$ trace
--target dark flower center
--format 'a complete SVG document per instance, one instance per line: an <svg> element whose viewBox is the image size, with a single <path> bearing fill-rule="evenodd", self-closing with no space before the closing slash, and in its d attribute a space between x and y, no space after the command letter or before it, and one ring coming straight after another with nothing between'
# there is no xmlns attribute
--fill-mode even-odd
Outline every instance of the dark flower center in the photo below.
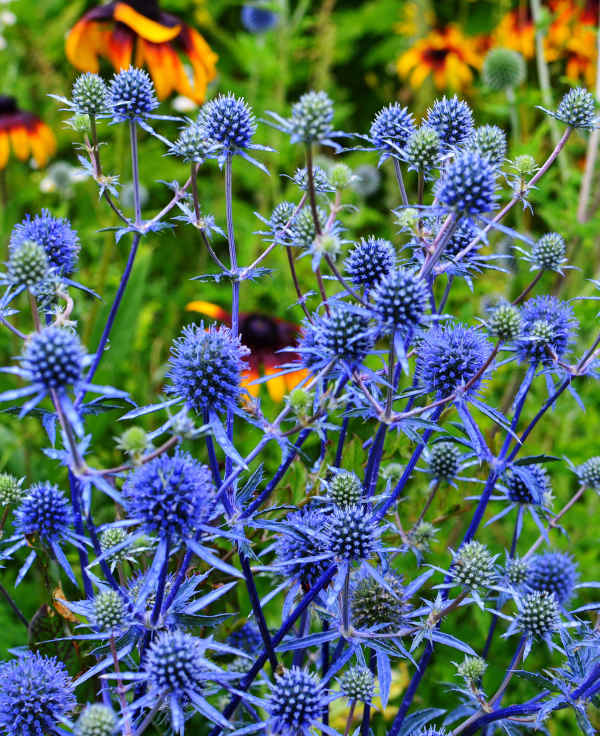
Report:
<svg viewBox="0 0 600 736"><path fill-rule="evenodd" d="M279 347L281 341L277 324L271 319L265 315L251 314L241 321L240 330L242 343L252 350L268 348L275 348Z"/></svg>
<svg viewBox="0 0 600 736"><path fill-rule="evenodd" d="M13 96L0 95L0 115L6 115L18 113L18 109L17 105L16 100Z"/></svg>
<svg viewBox="0 0 600 736"><path fill-rule="evenodd" d="M450 49L447 48L443 49L427 49L423 54L424 59L434 68L441 68L445 65L446 58L450 52Z"/></svg>
<svg viewBox="0 0 600 736"><path fill-rule="evenodd" d="M141 14L150 19L160 22L161 11L158 4L158 0L125 0L126 4L128 5Z"/></svg>

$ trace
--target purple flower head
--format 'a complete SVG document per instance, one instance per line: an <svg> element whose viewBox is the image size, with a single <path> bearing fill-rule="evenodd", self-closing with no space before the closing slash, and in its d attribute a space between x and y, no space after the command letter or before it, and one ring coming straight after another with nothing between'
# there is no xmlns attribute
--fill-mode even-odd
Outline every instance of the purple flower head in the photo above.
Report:
<svg viewBox="0 0 600 736"><path fill-rule="evenodd" d="M373 345L373 337L369 328L369 323L367 318L341 305L331 306L329 314L320 315L315 318L314 325L314 338L316 346L324 357L322 362L327 362L333 359L343 361L350 365L359 364L365 357Z"/></svg>
<svg viewBox="0 0 600 736"><path fill-rule="evenodd" d="M418 326L423 318L427 303L428 295L426 282L418 277L413 271L402 269L394 269L379 280L372 291L373 311L383 331L389 333L399 332L403 334L408 334Z"/></svg>
<svg viewBox="0 0 600 736"><path fill-rule="evenodd" d="M278 734L308 734L308 729L320 719L324 707L327 701L326 694L317 676L294 666L280 675L276 675L275 680L271 687L268 709L271 715L272 732Z"/></svg>
<svg viewBox="0 0 600 736"><path fill-rule="evenodd" d="M54 657L50 658L36 653L28 653L21 657L0 664L0 730L7 736L42 736L46 734L58 732L61 720L73 710L76 704L72 684L65 666Z"/></svg>
<svg viewBox="0 0 600 736"><path fill-rule="evenodd" d="M487 158L483 157L476 151L467 151L457 155L448 165L435 186L435 194L441 205L459 214L471 216L489 212L494 208L496 200L496 182L497 170L492 166Z"/></svg>
<svg viewBox="0 0 600 736"><path fill-rule="evenodd" d="M434 326L423 334L422 343L418 346L416 372L427 391L446 396L464 386L477 375L484 365L491 351L491 346L481 331L457 323L445 326ZM479 376L469 388L469 392L474 392L481 384L483 376Z"/></svg>
<svg viewBox="0 0 600 736"><path fill-rule="evenodd" d="M27 537L36 536L47 542L51 542L64 538L72 520L72 515L69 501L64 493L55 485L46 482L36 484L31 487L15 511L15 526L17 531Z"/></svg>
<svg viewBox="0 0 600 736"><path fill-rule="evenodd" d="M75 271L80 247L78 235L66 218L56 218L45 208L41 213L32 218L29 214L25 216L24 220L13 228L10 239L9 247L11 251L18 248L26 241L34 241L43 247L48 258L49 264L61 274L68 276Z"/></svg>
<svg viewBox="0 0 600 736"><path fill-rule="evenodd" d="M396 259L396 255L393 245L387 240L370 236L355 244L348 254L344 266L347 274L355 286L373 287L381 278L389 273L394 266Z"/></svg>
<svg viewBox="0 0 600 736"><path fill-rule="evenodd" d="M560 604L566 603L571 597L578 578L577 565L568 554L550 551L543 554L534 556L529 564L525 583L528 591L546 591L554 595Z"/></svg>
<svg viewBox="0 0 600 736"><path fill-rule="evenodd" d="M405 146L409 138L416 131L412 113L398 103L392 103L380 110L371 124L369 135L370 140L375 149L386 155L398 155Z"/></svg>
<svg viewBox="0 0 600 736"><path fill-rule="evenodd" d="M558 300L555 296L544 295L528 300L524 305L522 311L523 324L521 337L516 343L518 358L524 362L541 363L545 365L553 365L553 352L559 359L566 353L578 324L568 303Z"/></svg>
<svg viewBox="0 0 600 736"><path fill-rule="evenodd" d="M201 109L198 118L198 123L205 134L206 138L222 145L226 151L233 151L250 147L253 135L256 131L256 122L253 112L243 98L238 98L232 93L219 95L206 103Z"/></svg>
<svg viewBox="0 0 600 736"><path fill-rule="evenodd" d="M425 125L435 130L438 134L443 147L447 149L455 147L464 142L472 135L474 126L473 114L468 104L464 101L455 96L451 98L444 97L440 100L436 100L433 105L428 111L425 121Z"/></svg>
<svg viewBox="0 0 600 736"><path fill-rule="evenodd" d="M140 520L148 533L157 533L164 538L178 539L190 536L203 524L207 522L213 500L214 488L208 468L191 457L188 453L178 452L174 456L162 455L139 467L128 477L124 484L123 489L127 511L131 518Z"/></svg>
<svg viewBox="0 0 600 736"><path fill-rule="evenodd" d="M118 122L140 119L145 117L159 106L153 81L144 69L130 67L116 73L111 80L108 91L108 99L113 119Z"/></svg>
<svg viewBox="0 0 600 736"><path fill-rule="evenodd" d="M219 412L238 405L242 391L240 384L242 370L247 366L243 359L249 352L241 343L239 338L233 336L230 328L210 326L206 331L202 323L198 325L188 325L183 328L182 335L174 341L171 351L170 369L167 375L172 382L172 386L167 387L167 391L183 398L188 406L198 412L205 410Z"/></svg>
<svg viewBox="0 0 600 736"><path fill-rule="evenodd" d="M320 510L306 507L300 510L288 514L284 521L284 528L276 543L276 557L278 568L287 578L298 579L305 589L310 587L327 568L330 562L326 557L325 539L322 534L326 519L326 514ZM303 558L315 558L323 555L324 559L305 562Z"/></svg>
<svg viewBox="0 0 600 736"><path fill-rule="evenodd" d="M526 466L516 466L508 470L505 474L504 479L507 489L508 499L514 503L524 504L539 505L544 503L546 498L551 492L551 482L548 474L544 466L539 464L530 464Z"/></svg>
<svg viewBox="0 0 600 736"><path fill-rule="evenodd" d="M21 360L22 369L27 375L31 383L39 385L40 389L45 390L58 389L78 383L81 379L85 354L77 335L66 329L51 326L33 334L26 344Z"/></svg>

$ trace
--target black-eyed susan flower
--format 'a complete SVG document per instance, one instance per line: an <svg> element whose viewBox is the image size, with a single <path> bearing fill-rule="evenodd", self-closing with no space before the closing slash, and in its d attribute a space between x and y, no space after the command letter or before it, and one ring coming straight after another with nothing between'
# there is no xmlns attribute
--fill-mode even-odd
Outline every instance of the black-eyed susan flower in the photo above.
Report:
<svg viewBox="0 0 600 736"><path fill-rule="evenodd" d="M282 401L285 394L297 386L309 373L305 370L296 370L286 373L284 366L298 358L287 350L296 343L300 331L297 325L260 313L241 313L239 325L241 341L251 352L246 358L248 366L242 376L242 384L253 397L259 394L260 384L254 383L262 374L267 378L266 385L270 397L275 401ZM227 325L231 325L231 315L216 304L204 301L194 301L187 305L186 310L198 312L223 322Z"/></svg>
<svg viewBox="0 0 600 736"><path fill-rule="evenodd" d="M532 59L535 53L535 27L531 15L526 6L512 11L511 11L504 16L495 30L492 35L493 45L513 50L518 52L526 59Z"/></svg>
<svg viewBox="0 0 600 736"><path fill-rule="evenodd" d="M23 162L32 156L39 167L43 167L56 150L56 140L50 128L36 115L18 108L15 98L8 96L0 95L0 169L5 168L8 162L11 148L15 156Z"/></svg>
<svg viewBox="0 0 600 736"><path fill-rule="evenodd" d="M464 36L457 26L450 24L444 28L432 30L427 36L419 40L408 50L399 57L396 68L401 77L408 79L413 89L418 89L427 77L432 75L435 86L439 89L463 90L471 84L473 77L472 69L481 67L482 58L479 48L480 44L477 38Z"/></svg>
<svg viewBox="0 0 600 736"><path fill-rule="evenodd" d="M151 74L159 98L163 99L176 92L199 103L204 100L207 84L215 77L217 57L200 34L177 17L161 10L157 0L120 0L90 9L72 28L66 40L66 53L69 60L77 69L89 72L99 72L99 57L106 57L116 70L127 69L132 63L137 67L146 66ZM181 57L189 62L192 72L190 76L187 72Z"/></svg>

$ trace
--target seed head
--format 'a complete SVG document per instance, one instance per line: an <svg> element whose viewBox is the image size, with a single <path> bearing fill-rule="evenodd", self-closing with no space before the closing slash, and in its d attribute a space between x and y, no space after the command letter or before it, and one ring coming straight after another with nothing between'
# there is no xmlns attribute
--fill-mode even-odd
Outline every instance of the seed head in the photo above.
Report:
<svg viewBox="0 0 600 736"><path fill-rule="evenodd" d="M540 269L549 270L558 270L565 259L566 253L566 245L562 236L557 233L548 233L538 240L533 247L532 254L535 265Z"/></svg>
<svg viewBox="0 0 600 736"><path fill-rule="evenodd" d="M546 591L536 591L523 596L520 609L517 615L517 624L524 634L532 638L544 638L556 630L559 626L560 616L559 606L555 595Z"/></svg>
<svg viewBox="0 0 600 736"><path fill-rule="evenodd" d="M499 305L492 313L488 321L488 328L491 334L504 341L514 340L521 334L522 324L522 318L519 308L507 302Z"/></svg>
<svg viewBox="0 0 600 736"><path fill-rule="evenodd" d="M3 472L0 476L0 506L6 506L20 502L26 494L26 490L22 488L23 479L18 479L14 476Z"/></svg>
<svg viewBox="0 0 600 736"><path fill-rule="evenodd" d="M125 616L125 607L123 599L114 589L109 589L98 594L94 600L94 617L95 623L100 631L105 632L112 632L122 626Z"/></svg>
<svg viewBox="0 0 600 736"><path fill-rule="evenodd" d="M350 471L342 470L338 470L332 474L327 485L327 495L337 507L356 506L361 502L363 493L362 484L356 474Z"/></svg>
<svg viewBox="0 0 600 736"><path fill-rule="evenodd" d="M478 683L481 679L487 668L487 664L484 659L478 656L465 656L464 661L457 666L457 675L461 677L469 684Z"/></svg>
<svg viewBox="0 0 600 736"><path fill-rule="evenodd" d="M395 573L389 572L384 575L385 587L370 575L361 578L353 589L351 597L351 620L354 628L360 630L376 628L377 632L391 633L398 630L402 624L407 608L407 603L401 577Z"/></svg>
<svg viewBox="0 0 600 736"><path fill-rule="evenodd" d="M34 286L45 278L48 272L49 265L47 255L45 249L39 244L33 241L26 240L19 246L11 250L9 254L8 269L8 274L11 282L16 286Z"/></svg>
<svg viewBox="0 0 600 736"><path fill-rule="evenodd" d="M406 160L410 168L420 172L428 172L439 163L441 145L439 133L432 127L424 125L412 133L406 144L405 151Z"/></svg>
<svg viewBox="0 0 600 736"><path fill-rule="evenodd" d="M292 142L315 143L327 139L333 131L332 125L334 110L333 103L326 93L322 91L311 91L303 95L293 106L288 124Z"/></svg>
<svg viewBox="0 0 600 736"><path fill-rule="evenodd" d="M588 129L595 127L597 121L595 113L596 109L596 105L594 97L591 92L583 88L576 88L569 91L562 99L554 116L557 119L570 127Z"/></svg>
<svg viewBox="0 0 600 736"><path fill-rule="evenodd" d="M507 147L506 135L502 129L494 125L485 125L475 129L472 135L466 143L466 148L476 152L489 161L494 166L501 167L506 157Z"/></svg>

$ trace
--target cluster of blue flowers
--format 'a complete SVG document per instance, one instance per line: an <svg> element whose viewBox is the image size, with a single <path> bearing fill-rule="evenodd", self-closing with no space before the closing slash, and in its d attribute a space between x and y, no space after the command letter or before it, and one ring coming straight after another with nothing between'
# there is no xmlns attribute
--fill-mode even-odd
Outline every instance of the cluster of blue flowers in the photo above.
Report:
<svg viewBox="0 0 600 736"><path fill-rule="evenodd" d="M599 635L588 617L600 604L576 599L587 586L560 530L560 520L587 489L600 489L600 457L571 468L575 495L555 510L549 464L558 458L525 454L525 441L554 405L580 381L597 379L598 342L580 345L573 305L544 294L531 295L544 271L567 268L565 240L556 232L534 241L500 223L513 207L526 203L574 130L596 127L594 99L582 89L569 92L552 114L567 130L547 160L515 182L502 129L477 123L467 103L455 97L437 100L420 123L398 102L381 109L365 136L335 129L335 104L324 91L309 91L293 104L288 116L268 112L269 123L298 145L304 161L291 179L298 194L262 217L264 250L252 265L239 265L232 205L233 160L267 169L248 152L272 150L254 142L259 127L249 104L230 93L211 99L172 141L155 129L162 119L151 79L141 70L129 67L109 81L90 73L78 78L65 108L90 120L86 169L121 222L115 237L131 240L130 255L99 343L88 354L71 320L76 282L79 237L69 222L44 211L16 223L11 237L0 319L23 344L15 366L3 369L25 383L0 393L0 401L43 421L54 482L0 475L0 500L4 507L0 559L18 584L37 566L51 606L63 620L59 636L34 644L47 652L61 640L83 652L85 667L22 648L0 667L0 733L6 735L140 736L144 733L277 734L288 736L369 734L372 719L385 719L390 736L438 736L500 732L515 735L539 728L558 710L573 709L582 734L594 734L588 708L600 692ZM232 289L230 324L188 324L172 342L163 402L131 409L136 397L92 382L99 364L110 352L110 337L142 238L149 232L192 225L218 271L210 277ZM282 345L281 373L304 376L277 415L270 417L246 389L246 371L255 361L240 321L240 282L263 277L269 253L284 250L304 320L297 344ZM320 169L312 161L317 144L341 154L354 147L376 155L398 183L397 232L353 238L345 223L345 197L354 174L344 162ZM452 284L499 268L493 244L497 228L535 272L532 283L512 303L501 299L481 319L465 325L446 312ZM187 184L170 183L170 198L157 217L144 219L137 161L139 130L156 137L190 171ZM96 124L105 119L129 127L134 175L134 214L118 203L118 177L103 172ZM126 423L145 415L153 430L125 424L117 445L124 462L113 468L96 467L87 416L128 404L118 418ZM444 545L436 566L428 559L438 531L428 516L440 488L477 488L456 518L452 546ZM433 655L449 661L460 653L448 711L417 696ZM223 172L226 209L223 229L201 208L195 177L214 160ZM298 506L278 497L278 486L313 437L320 448ZM512 659L495 658L495 669L507 673L496 691L486 677L487 659L496 634L514 638ZM452 619L467 606L488 628L487 638L474 626L469 642L453 635ZM278 23L268 5L245 5L242 22L257 33ZM359 461L347 468L346 451L355 423L373 428ZM528 654L545 641L554 660L543 676L523 672ZM533 688L529 699L510 703L511 679L518 670ZM410 684L391 710L392 680L401 665L411 673ZM383 463L397 432L412 443L399 463ZM494 381L505 381L512 401L505 411L488 398ZM271 442L281 449L281 465L269 476L260 459ZM300 283L294 262L305 255L311 259L313 283ZM399 503L425 476L428 494L415 504ZM515 529L509 540L484 529L502 517ZM26 292L31 313L30 332L13 306ZM210 244L217 235L227 241L229 264L224 264ZM549 394L540 407L533 400L540 381ZM260 435L250 453L239 439ZM409 201L406 176L417 185L413 204ZM506 380L512 366L521 382ZM490 426L501 441L489 442ZM372 706L377 695L383 716Z"/></svg>

